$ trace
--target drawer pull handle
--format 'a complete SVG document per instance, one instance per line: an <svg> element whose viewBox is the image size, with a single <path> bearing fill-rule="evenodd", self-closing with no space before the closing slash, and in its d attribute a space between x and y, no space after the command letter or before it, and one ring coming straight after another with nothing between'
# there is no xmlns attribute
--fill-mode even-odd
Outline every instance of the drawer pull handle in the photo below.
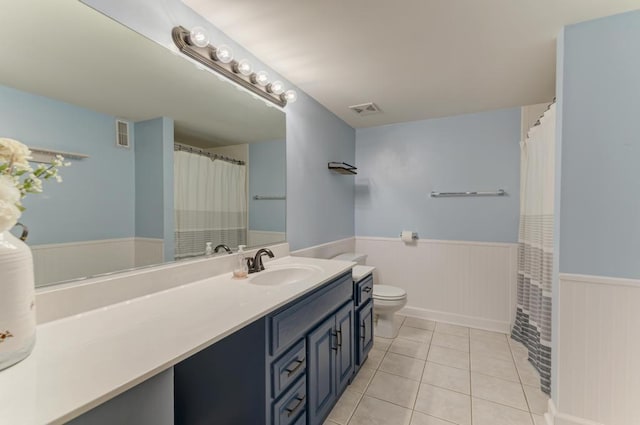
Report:
<svg viewBox="0 0 640 425"><path fill-rule="evenodd" d="M364 289L363 287L363 292L369 293L370 291L371 293L372 288L370 287L365 287Z"/></svg>
<svg viewBox="0 0 640 425"><path fill-rule="evenodd" d="M287 372L288 372L287 378L288 377L290 377L292 375L301 368L304 363L305 359L304 358L300 360L300 359L295 360L292 364L294 363L298 363L292 368L288 368L284 370Z"/></svg>
<svg viewBox="0 0 640 425"><path fill-rule="evenodd" d="M298 396L296 397L297 403L292 407L288 407L284 409L287 411L287 417L290 417L302 406L306 396L303 395L302 397Z"/></svg>
<svg viewBox="0 0 640 425"><path fill-rule="evenodd" d="M332 333L332 336L336 338L336 345L331 347L332 349L333 350L338 351L338 331L334 332L336 333Z"/></svg>
<svg viewBox="0 0 640 425"><path fill-rule="evenodd" d="M364 321L361 325L362 332L361 333L361 339L364 340L366 339L366 324Z"/></svg>
<svg viewBox="0 0 640 425"><path fill-rule="evenodd" d="M336 331L338 339L337 340L337 345L338 347L342 347L342 331L340 330L338 330Z"/></svg>

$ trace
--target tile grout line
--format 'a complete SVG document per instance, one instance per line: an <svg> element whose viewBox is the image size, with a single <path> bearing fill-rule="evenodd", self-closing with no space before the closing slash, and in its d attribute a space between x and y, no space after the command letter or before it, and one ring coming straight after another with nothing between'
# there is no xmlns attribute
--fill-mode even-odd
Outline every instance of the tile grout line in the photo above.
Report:
<svg viewBox="0 0 640 425"><path fill-rule="evenodd" d="M470 406L470 424L473 425L474 420L473 417L473 393L471 377L471 370L472 366L471 361L471 330L469 330L469 386L470 400L469 398Z"/></svg>
<svg viewBox="0 0 640 425"><path fill-rule="evenodd" d="M439 322L434 322L434 329L413 328L431 332L431 338L428 342L415 340L398 336L389 340L389 343L384 350L378 350L382 353L382 357L376 368L366 368L373 372L371 378L360 395L358 401L348 417L346 424L350 423L365 396L389 403L410 410L409 424L413 421L416 410L417 400L420 393L420 387L424 384L461 394L469 397L471 420L470 424L474 424L473 413L473 399L483 400L498 405L528 413L531 424L535 425L534 413L531 409L530 402L524 390L525 385L520 370L516 364L514 347L509 343L508 334L504 334L507 339L507 343L511 360L516 370L518 382L479 372L479 374L507 382L518 383L523 393L528 411L492 400L474 396L471 384L471 376L472 372L471 365L471 345L472 335L471 328L468 328L467 341L469 345L468 355L469 369L461 369L454 366L431 361L431 363L460 370L466 370L469 378L470 394L465 394L453 389L444 387L423 381L430 354L434 346L461 352L466 352L454 348L433 344L433 337L438 333L460 337L460 335L440 332L436 332ZM413 360L424 362L423 368L418 383L418 390L411 409L396 403L366 394L378 371L384 373L416 382L414 379L394 373L381 370L382 363L389 353ZM392 351L391 347L398 339L409 341L418 344L427 344L426 359ZM479 337L479 341L498 342L494 339ZM404 326L406 320L403 316L400 328ZM485 356L499 360L503 360L502 358L491 356ZM405 327L412 328L410 325Z"/></svg>
<svg viewBox="0 0 640 425"><path fill-rule="evenodd" d="M435 328L438 326L436 322L434 329L431 333L431 337L429 341L425 362L418 386L418 388L413 404L410 417L409 424L410 425L413 420L413 417L415 413L415 408L419 394L420 394L421 388L423 382L424 374L426 370L427 363L433 340L433 336L435 332Z"/></svg>
<svg viewBox="0 0 640 425"><path fill-rule="evenodd" d="M524 384L522 380L521 374L516 362L515 356L511 345L508 340L507 342L514 366L516 370L521 388L526 402L529 413L530 420L532 425L535 425L535 419L533 418L533 414L531 410L531 406L528 398L526 393L524 389Z"/></svg>

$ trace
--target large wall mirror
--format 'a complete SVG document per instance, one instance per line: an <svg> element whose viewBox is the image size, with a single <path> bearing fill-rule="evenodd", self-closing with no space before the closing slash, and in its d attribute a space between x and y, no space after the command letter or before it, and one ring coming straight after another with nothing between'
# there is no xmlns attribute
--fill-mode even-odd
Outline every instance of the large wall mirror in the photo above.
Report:
<svg viewBox="0 0 640 425"><path fill-rule="evenodd" d="M0 16L0 136L17 139L31 147L88 155L83 159L71 159L72 166L62 169L63 183L45 182L44 193L25 198L26 210L20 219L31 231L27 240L33 252L37 286L203 255L208 242L236 249L239 244L257 246L285 240L285 113L201 68L77 1L45 2L38 0L24 0L7 4ZM128 146L123 146L123 134L128 134Z"/></svg>

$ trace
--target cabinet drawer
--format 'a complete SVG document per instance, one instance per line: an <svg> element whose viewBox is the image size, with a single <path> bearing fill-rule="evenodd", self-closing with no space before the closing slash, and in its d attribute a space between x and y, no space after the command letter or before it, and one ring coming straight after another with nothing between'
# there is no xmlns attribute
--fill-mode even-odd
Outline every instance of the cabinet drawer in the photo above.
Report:
<svg viewBox="0 0 640 425"><path fill-rule="evenodd" d="M305 333L328 315L353 297L353 285L350 273L347 273L313 293L274 314L269 316L268 320L270 344L270 354L275 355L295 341L303 337Z"/></svg>
<svg viewBox="0 0 640 425"><path fill-rule="evenodd" d="M285 354L271 365L272 373L272 398L277 398L283 390L284 390L302 374L306 371L306 349L305 340L303 339Z"/></svg>
<svg viewBox="0 0 640 425"><path fill-rule="evenodd" d="M372 298L373 288L373 278L370 274L368 277L362 280L357 283L356 292L356 306L360 306L365 304L368 300Z"/></svg>
<svg viewBox="0 0 640 425"><path fill-rule="evenodd" d="M273 425L292 425L300 423L298 416L306 412L306 405L307 401L306 396L306 380L304 374L287 393L278 401L273 404Z"/></svg>

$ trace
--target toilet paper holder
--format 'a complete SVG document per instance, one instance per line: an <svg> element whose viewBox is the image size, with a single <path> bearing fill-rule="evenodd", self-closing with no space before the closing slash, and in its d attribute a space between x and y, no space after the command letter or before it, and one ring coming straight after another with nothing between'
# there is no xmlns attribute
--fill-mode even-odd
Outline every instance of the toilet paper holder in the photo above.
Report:
<svg viewBox="0 0 640 425"><path fill-rule="evenodd" d="M411 232L411 239L414 241L418 240L418 233L416 232ZM404 232L400 232L400 237L402 240L403 233Z"/></svg>

